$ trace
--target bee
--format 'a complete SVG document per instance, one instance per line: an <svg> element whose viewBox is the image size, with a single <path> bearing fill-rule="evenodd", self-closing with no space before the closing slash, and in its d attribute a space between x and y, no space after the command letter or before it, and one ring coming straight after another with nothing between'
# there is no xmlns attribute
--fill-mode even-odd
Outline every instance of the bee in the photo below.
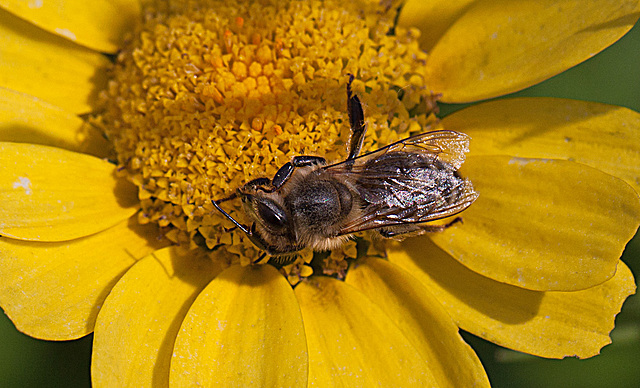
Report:
<svg viewBox="0 0 640 388"><path fill-rule="evenodd" d="M323 157L306 155L294 157L280 168L272 178L259 178L248 182L229 197L219 201L212 201L214 206L250 239L254 245L272 257L287 257L307 247L317 251L325 251L337 248L358 232L370 231L383 237L400 239L407 236L443 230L461 220L459 217L444 225L432 225L424 223L458 214L472 204L478 196L470 181L460 176L457 170L463 162L469 145L469 136L452 130L436 130L412 136L371 152L359 156L366 130L363 110L360 100L351 89L352 75L347 85L347 107L351 131L346 160L329 165ZM250 226L242 225L220 207L218 203L237 197L241 199L244 211L252 222Z"/></svg>

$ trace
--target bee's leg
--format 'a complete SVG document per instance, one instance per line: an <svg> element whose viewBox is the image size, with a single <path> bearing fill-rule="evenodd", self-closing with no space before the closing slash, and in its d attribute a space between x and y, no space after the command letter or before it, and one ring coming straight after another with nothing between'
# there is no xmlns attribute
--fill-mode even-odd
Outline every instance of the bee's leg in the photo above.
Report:
<svg viewBox="0 0 640 388"><path fill-rule="evenodd" d="M260 188L265 191L271 191L273 190L272 186L272 182L270 179L266 178L258 178L250 181L246 183L243 187L244 190L251 189L256 190Z"/></svg>
<svg viewBox="0 0 640 388"><path fill-rule="evenodd" d="M262 252L257 259L252 262L252 264L259 264L266 258L267 254L264 252ZM267 261L269 261L268 259Z"/></svg>
<svg viewBox="0 0 640 388"><path fill-rule="evenodd" d="M424 232L420 225L414 224L405 224L401 225L391 226L383 228L377 229L378 233L385 238L400 238L400 239L414 235L420 234Z"/></svg>
<svg viewBox="0 0 640 388"><path fill-rule="evenodd" d="M284 266L292 263L295 262L298 257L298 255L294 254L288 254L290 255L273 256L272 255L268 261L268 263L273 265L278 269Z"/></svg>
<svg viewBox="0 0 640 388"><path fill-rule="evenodd" d="M463 221L462 217L457 217L445 224L441 225L423 225L425 224L420 225L423 230L427 232L441 232L458 223L462 223Z"/></svg>
<svg viewBox="0 0 640 388"><path fill-rule="evenodd" d="M229 195L229 196L216 201L212 201L216 204L220 204L219 203L228 201L229 200L235 199L237 197L237 193L234 192L233 194Z"/></svg>
<svg viewBox="0 0 640 388"><path fill-rule="evenodd" d="M347 161L356 158L360 152L364 138L366 127L362 105L357 95L352 91L351 87L354 77L351 73L347 87L347 107L350 124L351 132L348 145L348 154Z"/></svg>
<svg viewBox="0 0 640 388"><path fill-rule="evenodd" d="M295 169L295 168L300 167L315 165L325 165L327 164L325 159L321 157L315 156L308 156L305 155L301 156L297 156L293 157L291 161L282 166L276 173L270 183L277 189L281 187L290 177Z"/></svg>
<svg viewBox="0 0 640 388"><path fill-rule="evenodd" d="M382 228L377 230L383 238L399 238L408 237L426 232L441 232L457 223L462 222L462 217L457 217L446 224L440 225L418 224L404 224Z"/></svg>
<svg viewBox="0 0 640 388"><path fill-rule="evenodd" d="M291 162L294 167L302 167L314 165L319 165L323 166L327 164L326 159L318 156L313 156L304 155L300 156L294 156Z"/></svg>

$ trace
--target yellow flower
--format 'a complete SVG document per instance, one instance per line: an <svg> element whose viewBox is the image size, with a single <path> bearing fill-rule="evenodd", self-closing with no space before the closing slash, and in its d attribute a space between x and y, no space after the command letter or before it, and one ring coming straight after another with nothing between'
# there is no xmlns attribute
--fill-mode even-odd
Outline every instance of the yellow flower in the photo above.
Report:
<svg viewBox="0 0 640 388"><path fill-rule="evenodd" d="M192 1L146 4L123 0L91 2L2 2L0 17L0 236L0 305L22 333L46 340L71 340L94 332L92 378L95 386L232 385L302 386L307 384L488 386L488 379L475 353L457 333L460 328L506 347L544 357L593 356L608 343L616 312L636 287L632 274L618 258L640 224L640 173L639 114L624 108L594 103L541 98L499 100L473 106L437 121L434 114L437 101L464 102L500 96L533 85L586 59L621 38L638 19L640 5L636 1L582 2L566 1L512 2L408 2L396 19L399 2ZM271 175L294 154L321 154L331 160L344 159L348 127L345 86L349 73L357 75L354 88L364 104L369 130L364 146L368 151L436 125L466 133L473 139L463 170L481 196L462 216L464 223L440 232L391 244L382 250L388 261L367 254L367 242L351 243L328 256L304 254L289 266L250 265L261 253L217 213L210 204L254 177ZM242 219L238 204L227 202L233 215Z"/></svg>

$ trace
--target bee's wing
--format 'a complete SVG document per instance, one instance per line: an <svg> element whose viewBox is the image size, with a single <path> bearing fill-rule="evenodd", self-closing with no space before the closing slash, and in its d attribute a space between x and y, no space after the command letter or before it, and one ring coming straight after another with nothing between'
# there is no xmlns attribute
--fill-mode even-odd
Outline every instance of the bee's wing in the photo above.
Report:
<svg viewBox="0 0 640 388"><path fill-rule="evenodd" d="M463 161L468 148L469 136L453 131L440 130L413 136L357 158L325 167L326 171L347 181L359 194L362 201L360 215L344 224L340 233L347 234L380 227L412 223L421 223L451 216L465 209L478 197L469 181L459 176L456 171Z"/></svg>
<svg viewBox="0 0 640 388"><path fill-rule="evenodd" d="M447 163L457 170L464 163L465 156L469 149L469 136L463 133L449 130L436 130L419 134L396 142L392 144L362 156L361 158L371 157L375 154L398 151L425 153L437 156L439 160Z"/></svg>
<svg viewBox="0 0 640 388"><path fill-rule="evenodd" d="M465 156L469 149L469 136L462 133L450 130L436 130L423 133L406 138L374 151L362 155L356 158L347 160L324 167L325 170L338 173L348 173L352 170L360 172L365 164L370 160L390 152L399 151L429 155L437 157L437 159L450 165L457 170L464 162Z"/></svg>
<svg viewBox="0 0 640 388"><path fill-rule="evenodd" d="M422 205L414 205L406 207L399 206L387 206L381 203L369 205L364 208L361 215L342 225L339 234L344 235L350 234L362 231L397 225L422 223L436 220L452 216L464 210L474 202L478 195L474 190L468 180L465 180L461 195L454 201L449 203L445 202L436 202L426 203Z"/></svg>

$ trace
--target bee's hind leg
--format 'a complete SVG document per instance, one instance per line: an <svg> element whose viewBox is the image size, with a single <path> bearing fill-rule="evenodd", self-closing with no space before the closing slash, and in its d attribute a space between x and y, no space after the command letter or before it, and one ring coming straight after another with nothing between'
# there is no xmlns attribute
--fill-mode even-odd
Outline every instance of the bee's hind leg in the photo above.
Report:
<svg viewBox="0 0 640 388"><path fill-rule="evenodd" d="M389 238L402 239L408 237L419 235L426 232L441 232L457 223L462 222L462 217L458 217L445 224L440 225L418 224L405 224L386 227L378 229L377 230L380 235L385 238Z"/></svg>
<svg viewBox="0 0 640 388"><path fill-rule="evenodd" d="M457 217L445 224L439 225L423 225L425 224L420 225L422 229L426 232L441 232L458 223L462 223L463 221L462 217Z"/></svg>
<svg viewBox="0 0 640 388"><path fill-rule="evenodd" d="M351 87L354 77L351 73L347 87L347 107L351 132L348 147L348 154L347 161L356 158L360 152L363 142L366 130L366 127L362 105L357 95L352 91Z"/></svg>

